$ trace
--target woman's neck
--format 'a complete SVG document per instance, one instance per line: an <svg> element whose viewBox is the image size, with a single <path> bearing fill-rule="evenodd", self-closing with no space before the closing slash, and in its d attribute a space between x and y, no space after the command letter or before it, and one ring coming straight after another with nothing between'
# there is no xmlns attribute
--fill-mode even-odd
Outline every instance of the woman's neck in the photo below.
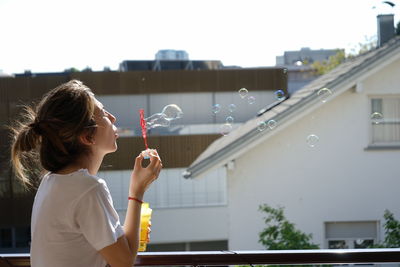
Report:
<svg viewBox="0 0 400 267"><path fill-rule="evenodd" d="M87 169L90 174L92 175L96 175L99 169L104 156L88 155L87 157L86 155L81 157L76 161L68 165L59 171L55 173L60 174L67 174L71 173L80 169Z"/></svg>

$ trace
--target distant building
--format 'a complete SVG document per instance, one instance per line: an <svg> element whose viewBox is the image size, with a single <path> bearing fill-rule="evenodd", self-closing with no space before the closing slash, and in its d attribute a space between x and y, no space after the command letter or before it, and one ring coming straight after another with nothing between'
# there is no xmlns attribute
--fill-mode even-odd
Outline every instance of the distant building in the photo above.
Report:
<svg viewBox="0 0 400 267"><path fill-rule="evenodd" d="M6 73L1 69L0 70L0 77L12 77L13 75Z"/></svg>
<svg viewBox="0 0 400 267"><path fill-rule="evenodd" d="M120 63L119 70L123 72L128 71L151 71L174 70L216 70L225 68L220 60L189 60L189 56L187 52L183 50L159 50L155 56L155 60L126 60Z"/></svg>
<svg viewBox="0 0 400 267"><path fill-rule="evenodd" d="M330 56L334 56L340 51L345 51L342 49L328 49L312 50L309 48L302 48L298 51L285 51L283 56L276 56L276 66L280 66L288 68L288 91L290 94L293 93L307 84L319 76L312 71L314 70L308 65L318 61L324 61L328 60Z"/></svg>
<svg viewBox="0 0 400 267"><path fill-rule="evenodd" d="M312 68L309 66L298 66L294 65L292 66L287 66L288 80L288 90L289 94L292 94L318 77L320 75L316 75Z"/></svg>
<svg viewBox="0 0 400 267"><path fill-rule="evenodd" d="M215 70L224 68L224 67L221 61L217 60L203 61L205 60L126 60L121 62L119 67L119 71L123 72L130 71L151 71L174 70Z"/></svg>
<svg viewBox="0 0 400 267"><path fill-rule="evenodd" d="M319 76L312 72L313 71L309 64L319 61L321 62L329 60L329 57L336 55L339 52L344 52L344 49L328 49L312 50L307 47L306 48L302 48L298 51L285 51L283 56L276 56L276 66L285 67L288 69L288 92L291 94L298 90ZM377 42L376 46L380 47L390 40L395 36L394 18L394 14L381 14L377 16Z"/></svg>
<svg viewBox="0 0 400 267"><path fill-rule="evenodd" d="M157 60L189 60L189 56L187 52L183 50L173 50L170 49L166 50L160 50L156 53L155 58Z"/></svg>
<svg viewBox="0 0 400 267"><path fill-rule="evenodd" d="M328 60L330 56L334 56L340 51L345 51L342 49L328 49L312 50L308 47L302 48L298 51L285 51L283 56L276 56L276 66L300 66L306 63L313 63L317 61L321 61Z"/></svg>

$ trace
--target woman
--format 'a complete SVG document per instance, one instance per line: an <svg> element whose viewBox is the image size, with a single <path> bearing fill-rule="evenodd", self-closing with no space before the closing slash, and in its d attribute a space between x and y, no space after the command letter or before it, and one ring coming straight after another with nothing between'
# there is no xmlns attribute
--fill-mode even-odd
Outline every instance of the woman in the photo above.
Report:
<svg viewBox="0 0 400 267"><path fill-rule="evenodd" d="M136 157L135 164L130 179L128 206L123 228L113 205L110 193L104 180L96 176L105 155L117 150L116 140L118 137L115 125L116 118L104 109L103 105L96 99L90 89L77 80L72 80L52 90L44 96L34 111L27 107L25 117L13 130L12 161L16 175L27 185L34 184L27 175L31 172L27 166L33 155L38 155L41 167L48 172L42 178L33 204L31 227L32 236L31 249L31 267L94 266L132 266L137 254L139 239L141 203L145 192L149 186L158 176L162 167L161 161L155 149L151 155L148 167L142 167L143 153Z"/></svg>

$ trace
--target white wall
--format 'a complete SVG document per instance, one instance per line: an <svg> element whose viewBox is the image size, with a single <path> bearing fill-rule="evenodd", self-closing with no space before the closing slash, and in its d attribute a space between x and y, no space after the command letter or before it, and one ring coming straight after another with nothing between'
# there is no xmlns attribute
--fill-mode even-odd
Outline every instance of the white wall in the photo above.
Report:
<svg viewBox="0 0 400 267"><path fill-rule="evenodd" d="M152 243L192 242L201 241L227 240L228 236L227 225L228 225L226 183L226 173L225 168L219 168L198 179L184 179L181 174L186 169L182 168L171 169L162 169L158 178L151 186L144 196L144 201L149 202L150 206L153 210L151 240ZM131 170L116 170L112 171L100 171L98 176L103 178L107 183L109 189L113 199L113 203L120 217L121 222L124 222L126 214L129 182Z"/></svg>
<svg viewBox="0 0 400 267"><path fill-rule="evenodd" d="M370 111L369 94L400 93L400 63L398 62L387 67L364 82L365 91L356 94L352 89L332 99L313 112L280 131L278 126L276 134L249 152L236 159L236 168L228 173L229 231L229 249L237 250L262 249L262 245L258 243L259 233L265 225L262 218L263 214L257 210L260 204L266 203L274 207L283 206L288 219L304 232L313 234L314 242L324 247L324 223L335 221L382 221L384 209L388 209L400 217L399 195L400 181L400 150L387 150L367 151L363 150L369 145ZM319 142L313 149L306 144L306 137L311 134L319 136ZM384 234L381 228L380 237Z"/></svg>
<svg viewBox="0 0 400 267"><path fill-rule="evenodd" d="M201 241L228 240L228 213L227 206L216 206L214 207L198 207L175 209L155 209L152 218L152 222L151 243L157 243L191 242Z"/></svg>
<svg viewBox="0 0 400 267"><path fill-rule="evenodd" d="M365 93L380 95L381 94L395 94L400 95L400 62L398 61L393 63L388 66L383 70L376 73L367 78L364 83Z"/></svg>

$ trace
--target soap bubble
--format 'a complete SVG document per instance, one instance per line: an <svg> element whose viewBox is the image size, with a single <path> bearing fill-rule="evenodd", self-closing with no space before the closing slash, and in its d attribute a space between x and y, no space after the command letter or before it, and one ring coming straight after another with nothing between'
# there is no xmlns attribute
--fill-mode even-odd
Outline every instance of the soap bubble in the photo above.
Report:
<svg viewBox="0 0 400 267"><path fill-rule="evenodd" d="M226 119L226 123L232 124L234 122L234 118L232 116L228 116Z"/></svg>
<svg viewBox="0 0 400 267"><path fill-rule="evenodd" d="M319 141L319 137L316 135L312 134L308 136L306 140L307 144L311 147L315 147L315 146Z"/></svg>
<svg viewBox="0 0 400 267"><path fill-rule="evenodd" d="M231 111L231 113L235 111L237 107L236 106L235 104L229 104L228 109L230 113Z"/></svg>
<svg viewBox="0 0 400 267"><path fill-rule="evenodd" d="M276 92L274 93L277 100L283 100L285 97L285 92L282 90L276 90L278 91L274 91Z"/></svg>
<svg viewBox="0 0 400 267"><path fill-rule="evenodd" d="M230 133L232 129L232 125L228 123L224 123L226 124L221 125L220 130L221 135L226 136Z"/></svg>
<svg viewBox="0 0 400 267"><path fill-rule="evenodd" d="M219 113L221 109L221 105L219 104L215 104L214 106L213 104L212 111L214 114L215 114Z"/></svg>
<svg viewBox="0 0 400 267"><path fill-rule="evenodd" d="M151 129L157 127L168 127L170 124L170 119L169 121L164 113L157 113L145 119L147 129Z"/></svg>
<svg viewBox="0 0 400 267"><path fill-rule="evenodd" d="M239 95L243 100L248 94L248 90L245 88L241 88L239 91Z"/></svg>
<svg viewBox="0 0 400 267"><path fill-rule="evenodd" d="M320 89L317 93L318 97L320 98L323 103L325 103L332 94L332 91L330 89L326 88L324 88Z"/></svg>
<svg viewBox="0 0 400 267"><path fill-rule="evenodd" d="M272 130L273 129L277 126L277 122L274 120L272 119L267 122L267 126Z"/></svg>
<svg viewBox="0 0 400 267"><path fill-rule="evenodd" d="M371 114L371 119L373 124L380 124L378 123L382 122L383 118L383 115L382 114L378 112L375 112Z"/></svg>
<svg viewBox="0 0 400 267"><path fill-rule="evenodd" d="M177 119L182 118L183 114L183 113L180 107L175 104L170 104L166 106L165 106L162 111L161 113L165 114L167 120L173 120Z"/></svg>
<svg viewBox="0 0 400 267"><path fill-rule="evenodd" d="M248 99L248 103L250 104L254 104L256 100L254 96L249 96Z"/></svg>
<svg viewBox="0 0 400 267"><path fill-rule="evenodd" d="M258 127L257 127L259 131L263 131L267 128L267 124L263 121L259 121L258 123Z"/></svg>
<svg viewBox="0 0 400 267"><path fill-rule="evenodd" d="M183 113L179 106L175 104L170 104L166 106L163 109L161 113L156 113L145 119L147 129L151 129L157 127L169 127L170 125L170 121L181 118L183 115Z"/></svg>

